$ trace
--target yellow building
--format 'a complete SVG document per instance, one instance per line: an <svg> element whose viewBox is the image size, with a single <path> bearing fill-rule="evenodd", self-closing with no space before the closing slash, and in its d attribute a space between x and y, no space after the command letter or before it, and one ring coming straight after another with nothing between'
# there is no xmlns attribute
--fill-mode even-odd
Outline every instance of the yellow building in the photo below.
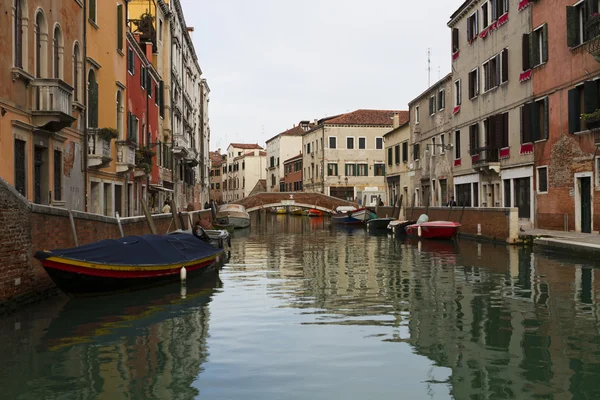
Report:
<svg viewBox="0 0 600 400"><path fill-rule="evenodd" d="M116 212L125 216L127 184L129 170L118 169L117 162L128 158L132 149L124 143L117 145L116 141L126 139L124 125L126 109L126 86L127 60L125 50L125 38L127 7L126 0L117 0L113 2L94 0L87 0L86 54L85 78L87 83L87 113L86 118L87 144L85 153L87 169L87 208L89 212L110 216L114 216ZM110 137L116 131L117 138ZM112 132L103 128L112 128Z"/></svg>

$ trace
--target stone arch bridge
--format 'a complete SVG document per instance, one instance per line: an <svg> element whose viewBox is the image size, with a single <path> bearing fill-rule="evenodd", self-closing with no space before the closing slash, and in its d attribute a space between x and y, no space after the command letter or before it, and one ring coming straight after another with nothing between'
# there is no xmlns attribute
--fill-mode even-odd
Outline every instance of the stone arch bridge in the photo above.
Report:
<svg viewBox="0 0 600 400"><path fill-rule="evenodd" d="M285 206L291 206L303 208L312 208L329 213L333 211L340 206L357 206L357 204L352 202L329 196L318 193L295 192L291 193L281 192L274 192L272 193L261 193L254 195L232 202L234 204L239 204L244 206L247 212L255 211L266 208Z"/></svg>

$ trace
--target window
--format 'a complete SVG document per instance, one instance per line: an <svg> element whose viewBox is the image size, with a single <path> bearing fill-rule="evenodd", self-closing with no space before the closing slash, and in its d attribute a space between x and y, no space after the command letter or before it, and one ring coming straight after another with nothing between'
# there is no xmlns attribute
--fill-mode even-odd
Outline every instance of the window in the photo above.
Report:
<svg viewBox="0 0 600 400"><path fill-rule="evenodd" d="M365 149L366 147L366 138L364 137L359 137L358 143L359 147L359 149Z"/></svg>
<svg viewBox="0 0 600 400"><path fill-rule="evenodd" d="M548 99L547 97L531 103L527 103L522 106L520 111L521 129L521 143L531 143L540 140L548 139L549 129L548 119L549 117Z"/></svg>
<svg viewBox="0 0 600 400"><path fill-rule="evenodd" d="M501 69L501 79L500 83L508 82L509 76L508 49L504 48L500 54L501 64L500 63Z"/></svg>
<svg viewBox="0 0 600 400"><path fill-rule="evenodd" d="M479 95L479 70L480 69L476 68L474 70L469 73L469 99L473 99Z"/></svg>
<svg viewBox="0 0 600 400"><path fill-rule="evenodd" d="M133 75L135 72L135 62L133 49L130 47L128 47L127 52L127 60L128 72Z"/></svg>
<svg viewBox="0 0 600 400"><path fill-rule="evenodd" d="M374 166L374 176L384 176L385 174L385 165L382 163L375 163Z"/></svg>
<svg viewBox="0 0 600 400"><path fill-rule="evenodd" d="M397 165L400 164L400 146L399 144L394 147L395 164Z"/></svg>
<svg viewBox="0 0 600 400"><path fill-rule="evenodd" d="M445 151L445 136L443 133L440 137L441 144L441 148L440 152L442 155Z"/></svg>
<svg viewBox="0 0 600 400"><path fill-rule="evenodd" d="M148 95L148 97L152 98L152 91L153 83L152 76L148 73L147 73L146 86L145 85ZM148 70L146 71L148 72Z"/></svg>
<svg viewBox="0 0 600 400"><path fill-rule="evenodd" d="M417 143L413 145L413 159L414 161L418 161L420 158L420 145L421 144Z"/></svg>
<svg viewBox="0 0 600 400"><path fill-rule="evenodd" d="M392 147L389 147L388 150L388 156L387 158L388 162L388 166L392 166L393 162L393 151Z"/></svg>
<svg viewBox="0 0 600 400"><path fill-rule="evenodd" d="M23 30L23 7L22 0L14 0L14 8L15 6L14 15L14 66L19 68L23 68L23 53L24 49L23 38L24 37Z"/></svg>
<svg viewBox="0 0 600 400"><path fill-rule="evenodd" d="M124 26L123 15L123 6L124 5L121 4L117 5L117 50L122 53L123 49L123 30Z"/></svg>
<svg viewBox="0 0 600 400"><path fill-rule="evenodd" d="M429 102L429 113L430 115L434 115L436 111L436 99L435 95L434 95L430 97Z"/></svg>
<svg viewBox="0 0 600 400"><path fill-rule="evenodd" d="M455 158L456 160L460 160L461 158L461 152L460 147L461 149L460 138L460 130L456 130L458 131L455 131L455 139L454 143L455 153Z"/></svg>
<svg viewBox="0 0 600 400"><path fill-rule="evenodd" d="M337 145L337 138L335 137L329 137L329 148L332 149L336 149Z"/></svg>
<svg viewBox="0 0 600 400"><path fill-rule="evenodd" d="M328 163L328 176L338 176L338 164L336 163Z"/></svg>
<svg viewBox="0 0 600 400"><path fill-rule="evenodd" d="M347 149L354 149L354 137L347 137Z"/></svg>
<svg viewBox="0 0 600 400"><path fill-rule="evenodd" d="M467 40L470 44L474 39L476 39L479 32L479 31L478 17L479 13L477 9L472 15L468 17L467 22Z"/></svg>
<svg viewBox="0 0 600 400"><path fill-rule="evenodd" d="M542 166L544 167L538 167L537 170L537 189L538 193L547 193L548 191L548 170L547 166Z"/></svg>
<svg viewBox="0 0 600 400"><path fill-rule="evenodd" d="M146 81L147 78L146 77L147 72L145 67L142 66L140 70L140 85L142 89L145 89Z"/></svg>
<svg viewBox="0 0 600 400"><path fill-rule="evenodd" d="M15 182L15 188L21 195L25 196L27 195L26 184L26 178L27 174L26 165L26 142L15 138L14 145L14 160Z"/></svg>
<svg viewBox="0 0 600 400"><path fill-rule="evenodd" d="M470 143L469 143L472 154L473 156L473 152L478 151L479 147L480 147L479 134L479 126L478 124L474 124L469 127L469 139Z"/></svg>
<svg viewBox="0 0 600 400"><path fill-rule="evenodd" d="M79 102L79 98L80 82L79 84L80 76L80 54L79 45L77 42L74 46L73 57L73 74L74 100Z"/></svg>
<svg viewBox="0 0 600 400"><path fill-rule="evenodd" d="M41 9L37 12L35 22L36 22L35 31L35 76L38 78L43 78L47 77L47 43L45 43L43 38L48 34L47 26L44 14Z"/></svg>
<svg viewBox="0 0 600 400"><path fill-rule="evenodd" d="M154 87L155 95L154 97L155 101L155 105L158 106L159 104L159 91L158 84L155 84Z"/></svg>
<svg viewBox="0 0 600 400"><path fill-rule="evenodd" d="M376 140L376 149L383 149L383 138L381 137L377 137Z"/></svg>
<svg viewBox="0 0 600 400"><path fill-rule="evenodd" d="M356 164L345 164L345 175L348 176L356 176Z"/></svg>
<svg viewBox="0 0 600 400"><path fill-rule="evenodd" d="M440 111L444 109L445 107L445 89L441 89L438 94L438 111Z"/></svg>
<svg viewBox="0 0 600 400"><path fill-rule="evenodd" d="M160 117L164 118L164 82L161 80L159 83L159 91L158 93L160 97L159 100L159 109Z"/></svg>
<svg viewBox="0 0 600 400"><path fill-rule="evenodd" d="M494 19L498 18L502 16L509 11L509 0L497 0L495 1L496 11L495 17ZM494 2L491 3L494 4Z"/></svg>
<svg viewBox="0 0 600 400"><path fill-rule="evenodd" d="M403 163L407 163L408 161L408 141L404 141L402 144L402 161Z"/></svg>
<svg viewBox="0 0 600 400"><path fill-rule="evenodd" d="M459 51L459 29L457 28L453 28L452 31L452 53L455 53Z"/></svg>
<svg viewBox="0 0 600 400"><path fill-rule="evenodd" d="M97 20L96 0L89 0L88 6L89 12L89 17L88 15L89 20L93 22L94 24L98 21Z"/></svg>
<svg viewBox="0 0 600 400"><path fill-rule="evenodd" d="M546 63L548 59L548 28L547 23L535 29L531 34L523 34L523 70L525 71L540 65Z"/></svg>
<svg viewBox="0 0 600 400"><path fill-rule="evenodd" d="M461 104L461 97L462 99L461 90L461 83L460 79L454 82L456 83L454 84L455 88L455 107L460 106Z"/></svg>
<svg viewBox="0 0 600 400"><path fill-rule="evenodd" d="M220 188L220 184L218 181L216 184L216 189L219 190Z"/></svg>
<svg viewBox="0 0 600 400"><path fill-rule="evenodd" d="M307 143L306 148L306 152L307 154L311 154L311 144L309 143Z"/></svg>
<svg viewBox="0 0 600 400"><path fill-rule="evenodd" d="M487 28L490 24L491 19L490 12L490 7L488 2L485 2L482 7L483 24L483 28Z"/></svg>
<svg viewBox="0 0 600 400"><path fill-rule="evenodd" d="M483 64L484 78L484 91L488 91L498 86L500 78L499 60L499 56L497 55Z"/></svg>
<svg viewBox="0 0 600 400"><path fill-rule="evenodd" d="M592 90L591 82L585 82L584 85L580 85L568 91L568 109L569 133L573 133L585 130L586 126L585 121L581 121L581 114L588 112L593 112L592 108L594 104L593 97L589 94ZM588 96L585 96L585 86L588 86Z"/></svg>
<svg viewBox="0 0 600 400"><path fill-rule="evenodd" d="M419 124L420 120L420 113L419 106L416 106L415 109L415 124Z"/></svg>
<svg viewBox="0 0 600 400"><path fill-rule="evenodd" d="M130 112L128 114L128 129L127 136L128 140L135 142L137 142L139 125L139 120L135 115Z"/></svg>
<svg viewBox="0 0 600 400"><path fill-rule="evenodd" d="M368 176L368 164L367 164L361 163L363 164L357 164L357 176Z"/></svg>
<svg viewBox="0 0 600 400"><path fill-rule="evenodd" d="M90 128L98 128L98 102L99 90L94 70L90 70L88 77L88 87L87 118L87 126Z"/></svg>
<svg viewBox="0 0 600 400"><path fill-rule="evenodd" d="M433 137L431 141L431 145L432 151L431 149L431 154L434 155L436 154L436 139L434 138Z"/></svg>
<svg viewBox="0 0 600 400"><path fill-rule="evenodd" d="M573 6L567 6L566 10L567 16L567 45L570 47L575 47L584 43L587 39L587 29L586 31L587 16L585 12L585 1L580 1L579 3ZM597 12L597 10L590 10L589 16L595 11ZM596 4L594 8L598 8Z"/></svg>

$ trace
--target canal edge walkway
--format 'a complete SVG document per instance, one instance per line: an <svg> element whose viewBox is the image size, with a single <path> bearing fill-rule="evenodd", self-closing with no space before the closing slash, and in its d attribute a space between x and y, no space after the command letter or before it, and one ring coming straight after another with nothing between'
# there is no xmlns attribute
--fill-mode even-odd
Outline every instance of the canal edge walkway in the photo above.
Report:
<svg viewBox="0 0 600 400"><path fill-rule="evenodd" d="M585 233L536 229L529 229L518 233L522 243L531 244L535 247L548 250L578 254L594 255L595 256L600 255L600 235L596 233L589 234Z"/></svg>

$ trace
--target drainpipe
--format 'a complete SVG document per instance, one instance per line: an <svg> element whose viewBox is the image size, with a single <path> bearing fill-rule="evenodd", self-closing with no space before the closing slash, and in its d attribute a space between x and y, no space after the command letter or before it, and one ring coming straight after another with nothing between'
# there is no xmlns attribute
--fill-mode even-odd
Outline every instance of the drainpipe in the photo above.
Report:
<svg viewBox="0 0 600 400"><path fill-rule="evenodd" d="M88 212L88 171L88 148L87 125L87 102L88 98L87 89L87 54L87 2L83 1L83 60L82 58L84 85L83 102L85 111L83 114L83 155L84 161L83 165L84 179L84 211Z"/></svg>

